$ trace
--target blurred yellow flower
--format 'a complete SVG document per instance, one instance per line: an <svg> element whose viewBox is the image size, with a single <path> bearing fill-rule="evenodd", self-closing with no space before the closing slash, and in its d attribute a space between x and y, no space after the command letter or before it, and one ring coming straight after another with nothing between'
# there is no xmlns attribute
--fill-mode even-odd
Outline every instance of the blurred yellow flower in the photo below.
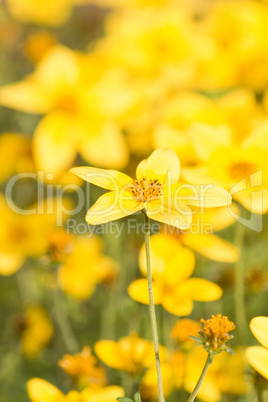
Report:
<svg viewBox="0 0 268 402"><path fill-rule="evenodd" d="M133 376L137 376L141 374L144 369L153 365L155 360L153 342L141 338L135 333L133 333L128 336L120 338L118 341L108 340L101 340L96 343L94 349L97 355L106 365L118 370L124 371ZM160 345L160 359L165 361L167 353L166 348Z"/></svg>
<svg viewBox="0 0 268 402"><path fill-rule="evenodd" d="M82 388L89 385L92 389L97 389L101 388L106 385L106 374L104 368L98 365L97 359L92 353L91 347L85 346L80 353L72 355L66 354L57 364L68 374L72 377L76 384L77 384Z"/></svg>
<svg viewBox="0 0 268 402"><path fill-rule="evenodd" d="M164 394L167 398L171 392L175 389L179 389L182 387L185 370L185 365L186 361L184 353L180 351L175 351L170 353L166 362L162 362L161 366ZM145 373L141 380L140 386L140 390L142 401L157 401L157 376L155 367L150 367Z"/></svg>
<svg viewBox="0 0 268 402"><path fill-rule="evenodd" d="M189 205L208 207L217 207L231 204L230 194L222 188L215 186L211 186L205 189L185 185L177 183L180 176L180 162L175 152L169 149L157 149L152 153L148 159L142 161L138 166L136 172L137 179L135 180L120 172L109 170L103 170L91 167L79 167L71 169L71 171L85 180L104 188L112 191L101 196L95 204L91 207L87 213L86 220L89 224L101 224L127 216L139 211L145 209L148 217L158 221L184 229L189 229L192 219L192 213Z"/></svg>
<svg viewBox="0 0 268 402"><path fill-rule="evenodd" d="M0 159L1 163L0 176L0 184L6 181L13 175L19 173L25 172L30 172L34 171L33 157L32 156L31 141L30 137L19 133L2 133L0 136Z"/></svg>
<svg viewBox="0 0 268 402"><path fill-rule="evenodd" d="M50 49L36 66L36 71L22 81L4 86L0 90L1 104L5 106L26 112L46 115L39 123L35 131L33 141L33 151L37 169L53 173L56 177L68 169L79 151L88 162L110 168L122 168L128 160L128 151L123 136L114 120L102 110L101 99L111 99L107 90L99 101L93 97L94 90L102 70L99 66L99 61L60 45L56 45ZM105 142L106 147L102 147Z"/></svg>
<svg viewBox="0 0 268 402"><path fill-rule="evenodd" d="M194 305L193 301L213 301L219 299L222 295L222 291L219 286L208 280L201 278L189 278L194 269L195 261L193 251L181 246L180 242L174 236L166 235L153 235L151 238L151 254L153 282L154 304L160 304L169 312L175 315L182 316L187 316L192 312ZM149 303L147 288L147 282L145 278L136 280L129 285L128 290L129 295L135 300L145 304ZM145 277L146 275L146 266L145 245L143 245L140 252L139 259L140 270Z"/></svg>
<svg viewBox="0 0 268 402"><path fill-rule="evenodd" d="M205 402L220 402L222 394L233 395L243 395L247 392L245 379L244 366L243 351L239 348L234 350L235 353L233 357L228 353L221 353L213 358L213 364L210 365L205 378L198 393L198 398ZM200 376L207 357L207 353L203 348L195 347L187 358L185 375L184 380L184 387L188 392L192 392Z"/></svg>
<svg viewBox="0 0 268 402"><path fill-rule="evenodd" d="M47 312L43 307L39 306L32 306L27 308L23 316L19 317L15 324L17 330L19 334L21 339L21 343L22 351L25 356L30 359L36 358L41 351L46 347L51 340L54 332L53 325L49 316Z"/></svg>
<svg viewBox="0 0 268 402"><path fill-rule="evenodd" d="M195 345L195 341L190 336L198 337L199 332L201 328L201 327L200 323L191 319L185 318L178 320L175 325L172 329L171 334L172 339L176 342L177 346L185 350L187 350Z"/></svg>
<svg viewBox="0 0 268 402"><path fill-rule="evenodd" d="M231 192L233 198L240 203L251 212L261 214L268 211L268 203L267 160L266 156L268 140L267 141L268 125L267 119L256 126L250 135L239 144L235 142L230 129L228 126L212 126L201 124L196 124L192 131L192 138L194 146L199 157L202 162L199 166L191 168L185 168L182 173L185 180L194 183L200 182L205 183L213 182L226 188Z"/></svg>
<svg viewBox="0 0 268 402"><path fill-rule="evenodd" d="M22 22L27 23L34 23L42 25L57 26L62 24L67 21L71 13L71 6L74 0L57 0L56 2L52 0L39 0L37 8L36 5L35 0L7 0L7 7L9 11L13 18L17 19Z"/></svg>
<svg viewBox="0 0 268 402"><path fill-rule="evenodd" d="M85 388L81 393L75 390L71 390L67 395L64 395L58 388L47 381L40 378L33 378L27 382L27 387L28 395L31 401L32 402L117 402L116 399L124 396L124 391L122 387L116 386L110 386L94 391L89 388Z"/></svg>
<svg viewBox="0 0 268 402"><path fill-rule="evenodd" d="M256 338L263 346L252 346L247 348L245 354L246 352L246 357L252 367L264 377L268 380L268 317L264 316L258 316L260 317L255 317L251 320L250 324L250 328L253 334Z"/></svg>
<svg viewBox="0 0 268 402"><path fill-rule="evenodd" d="M66 255L65 259L60 267L58 277L60 286L65 293L78 300L85 300L92 296L98 283L110 283L118 275L119 267L115 260L103 254L103 244L101 238L94 235L89 238L86 236L76 236L73 240L71 252Z"/></svg>
<svg viewBox="0 0 268 402"><path fill-rule="evenodd" d="M11 275L21 268L27 257L40 257L45 254L48 247L48 235L57 224L57 219L62 224L67 215L62 212L70 207L70 202L66 199L48 198L44 201L41 201L27 209L21 210L17 214L13 209L14 205L7 197L5 200L4 196L0 195L0 209L2 218L0 225L0 275Z"/></svg>

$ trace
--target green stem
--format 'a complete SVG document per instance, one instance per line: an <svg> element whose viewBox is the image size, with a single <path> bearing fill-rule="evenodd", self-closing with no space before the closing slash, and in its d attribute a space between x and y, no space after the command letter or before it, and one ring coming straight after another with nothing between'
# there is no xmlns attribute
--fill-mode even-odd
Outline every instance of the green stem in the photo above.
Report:
<svg viewBox="0 0 268 402"><path fill-rule="evenodd" d="M62 335L65 344L67 348L69 353L75 353L80 350L78 342L74 334L70 324L68 318L63 300L61 291L59 288L58 283L54 291L54 310L55 318Z"/></svg>
<svg viewBox="0 0 268 402"><path fill-rule="evenodd" d="M245 277L243 257L242 252L243 248L244 236L244 227L241 223L237 223L236 242L235 242L241 253L240 257L236 264L235 269L235 303L236 321L239 339L242 346L246 345L247 320L245 305Z"/></svg>
<svg viewBox="0 0 268 402"><path fill-rule="evenodd" d="M195 399L199 390L204 379L206 374L209 367L212 362L213 358L209 353L206 362L199 379L194 389L188 399L187 402L193 402Z"/></svg>
<svg viewBox="0 0 268 402"><path fill-rule="evenodd" d="M147 276L149 296L149 307L151 328L152 332L153 340L155 355L157 376L158 386L158 390L159 402L164 402L164 395L163 390L161 369L160 362L159 349L159 345L157 327L156 316L154 302L152 284L152 272L150 254L150 226L149 219L143 210L144 216L145 240L146 256L147 272Z"/></svg>

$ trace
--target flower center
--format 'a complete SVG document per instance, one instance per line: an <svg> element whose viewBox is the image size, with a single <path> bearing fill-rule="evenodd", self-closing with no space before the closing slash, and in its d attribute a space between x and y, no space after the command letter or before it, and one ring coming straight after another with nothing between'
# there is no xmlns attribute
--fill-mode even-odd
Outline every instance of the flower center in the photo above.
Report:
<svg viewBox="0 0 268 402"><path fill-rule="evenodd" d="M152 180L152 179L147 180L145 177L140 180L135 180L131 186L130 187L130 191L133 195L133 196L141 201L145 202L150 201L154 199L156 199L162 195L162 187L160 182L156 179Z"/></svg>
<svg viewBox="0 0 268 402"><path fill-rule="evenodd" d="M252 163L242 162L240 162L235 164L230 167L230 172L232 176L233 177L239 179L239 178L243 178L253 173L254 169L254 165L250 164Z"/></svg>

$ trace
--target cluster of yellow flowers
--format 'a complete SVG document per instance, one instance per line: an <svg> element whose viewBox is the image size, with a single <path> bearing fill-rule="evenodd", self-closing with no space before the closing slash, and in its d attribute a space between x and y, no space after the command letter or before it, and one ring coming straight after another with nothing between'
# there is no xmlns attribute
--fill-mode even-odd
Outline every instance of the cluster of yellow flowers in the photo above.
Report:
<svg viewBox="0 0 268 402"><path fill-rule="evenodd" d="M6 0L0 10L0 50L10 57L8 47L14 48L14 54L21 53L24 63L11 73L0 65L0 104L3 108L4 123L0 137L0 272L4 287L15 286L20 302L12 320L21 354L32 361L55 362L69 375L65 394L49 382L40 378L31 378L26 385L31 402L113 402L134 390L128 384L127 375L139 381L142 401L157 401L157 372L155 368L153 342L139 336L138 331L149 337L142 316L143 304L150 304L148 293L148 244L132 233L126 242L126 232L121 232L121 243L110 234L89 232L88 226L68 228L69 215L77 202L73 189L81 197L83 180L108 191L103 194L91 185L89 198L92 205L85 216L89 225L109 224L119 219L143 212L146 218L159 223L157 231L150 237L152 276L151 291L161 316L160 339L160 355L165 399L173 392L192 393L199 376L207 353L188 336L203 336L205 349L217 353L224 349L234 324L217 312L227 310L229 316L236 315L235 324L239 333L234 357L224 353L216 356L198 393L198 398L205 402L220 402L222 395L255 395L245 376L247 361L261 380L251 376L259 395L268 384L267 317L256 301L245 315L245 266L249 268L266 247L265 233L251 256L244 255L245 246L258 241L239 233L242 225L261 232L261 219L268 209L268 2L255 0L213 1L201 0L38 0L38 7L35 0ZM230 283L235 287L235 308L220 276L227 264L236 264ZM267 277L263 268L267 262L266 255L257 267L262 275L262 285L251 283L256 292L267 292ZM250 325L252 333L263 346L249 346L245 325L254 315ZM72 29L77 18L82 37L69 40L65 30ZM107 367L127 373L119 385L119 377L99 364L95 354ZM85 25L101 25L83 39L82 14ZM210 320L195 321L198 312L204 316L215 314ZM83 205L74 217L78 223L85 212ZM84 333L86 326L93 327L89 342ZM80 344L92 344L80 351ZM125 329L127 318L134 321ZM174 325L173 317L183 317ZM238 233L233 245L233 231ZM220 269L207 270L206 265ZM169 313L170 323L164 319Z"/></svg>

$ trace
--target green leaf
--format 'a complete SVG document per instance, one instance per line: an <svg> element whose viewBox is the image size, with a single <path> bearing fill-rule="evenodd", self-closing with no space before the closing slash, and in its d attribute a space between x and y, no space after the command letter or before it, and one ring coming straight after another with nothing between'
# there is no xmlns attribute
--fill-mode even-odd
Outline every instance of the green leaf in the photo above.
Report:
<svg viewBox="0 0 268 402"><path fill-rule="evenodd" d="M135 392L134 398L134 402L141 402L141 399L140 394L138 391L136 394Z"/></svg>
<svg viewBox="0 0 268 402"><path fill-rule="evenodd" d="M190 335L188 336L194 340L199 343L203 343L203 340L199 338L197 338L193 336Z"/></svg>
<svg viewBox="0 0 268 402"><path fill-rule="evenodd" d="M231 354L232 355L234 355L234 352L231 348L227 347L226 346L225 351Z"/></svg>
<svg viewBox="0 0 268 402"><path fill-rule="evenodd" d="M133 400L127 397L119 397L118 396L117 401L122 402L133 402Z"/></svg>

